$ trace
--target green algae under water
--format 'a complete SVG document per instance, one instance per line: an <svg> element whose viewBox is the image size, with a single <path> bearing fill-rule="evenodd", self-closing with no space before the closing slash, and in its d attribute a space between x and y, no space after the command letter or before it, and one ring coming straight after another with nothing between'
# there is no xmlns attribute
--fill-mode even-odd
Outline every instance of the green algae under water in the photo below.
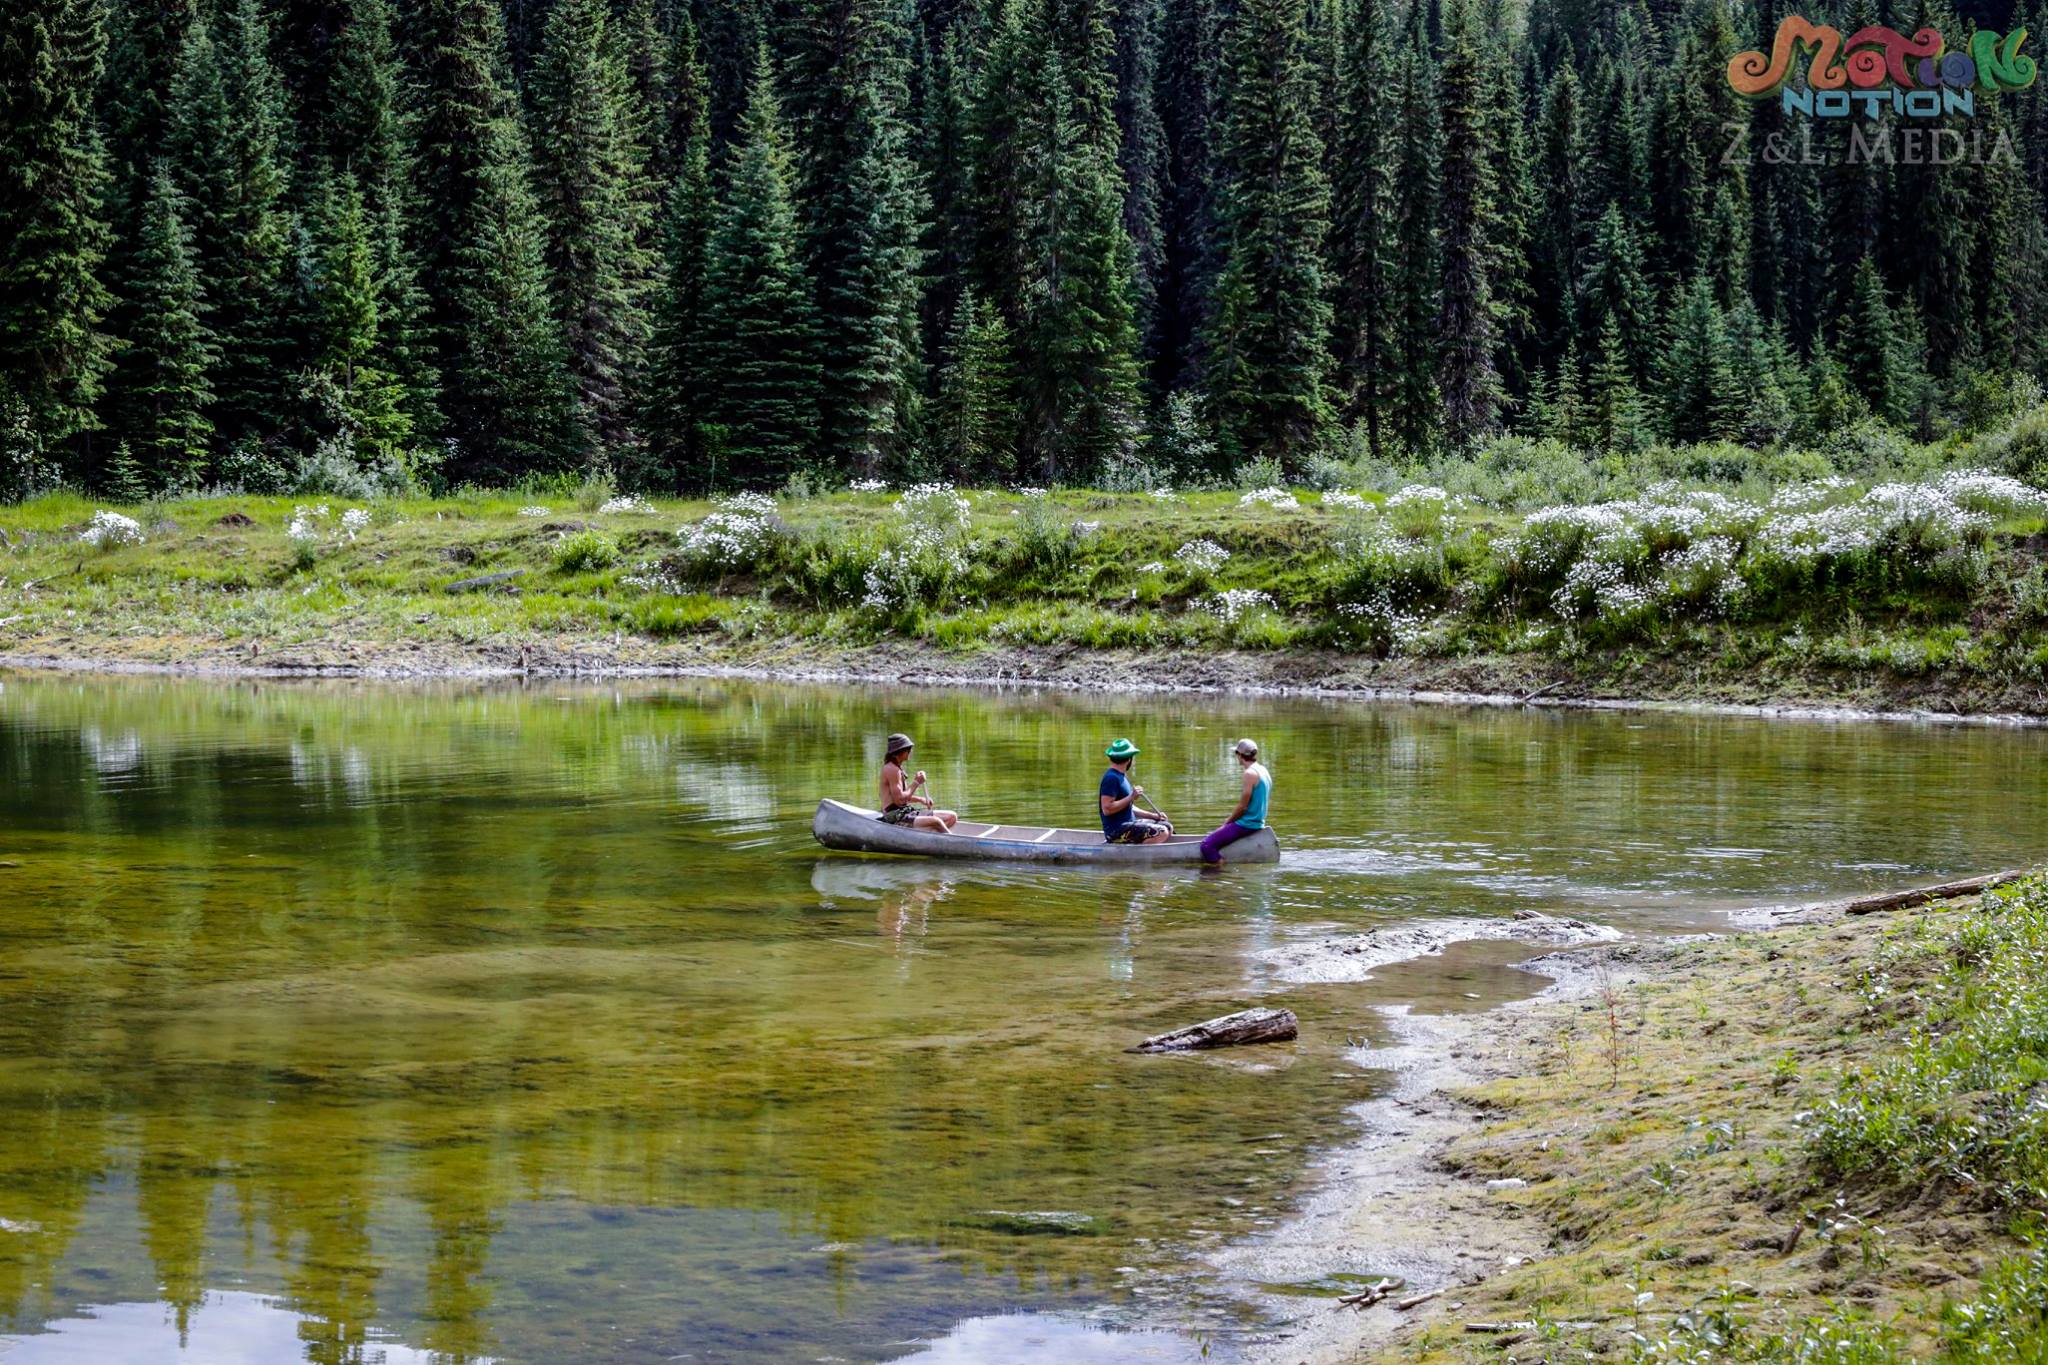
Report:
<svg viewBox="0 0 2048 1365"><path fill-rule="evenodd" d="M1374 1003L1468 1008L1536 987L1502 952L1448 954L1347 986L1287 985L1269 953L1342 930L1437 916L1562 910L1643 932L1711 924L1715 906L1836 894L2034 860L2048 827L2038 773L2048 736L2029 731L1216 699L782 687L728 682L395 688L0 675L0 1356L7 1359L400 1361L1187 1359L1205 1343L1226 1356L1234 1317L1198 1274L1204 1247L1272 1232L1318 1149L1347 1139L1347 1111L1380 1081L1346 1058L1348 1040L1382 1038ZM1018 822L1087 823L1104 742L1127 733L1145 748L1137 777L1189 829L1221 819L1235 790L1228 741L1247 732L1266 745L1284 862L1215 874L928 864L822 855L807 831L819 795L866 800L885 731L911 730L941 803ZM1300 1044L1195 1058L1127 1056L1139 1036L1256 1002L1300 1012ZM1092 1332L1099 1322L1198 1327L1193 1335Z"/></svg>

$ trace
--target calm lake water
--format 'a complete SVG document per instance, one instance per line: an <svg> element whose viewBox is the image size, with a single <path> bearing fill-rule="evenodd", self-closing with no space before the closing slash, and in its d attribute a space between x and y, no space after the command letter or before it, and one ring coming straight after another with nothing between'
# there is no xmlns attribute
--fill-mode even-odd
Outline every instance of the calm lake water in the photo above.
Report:
<svg viewBox="0 0 2048 1365"><path fill-rule="evenodd" d="M1265 954L1299 940L1416 917L1563 910L1642 932L1712 923L1715 906L1847 892L2034 860L2045 837L2040 732L1261 701L782 687L721 682L414 688L14 676L0 675L0 1350L6 1363L287 1361L1184 1360L1206 1343L1222 1359L1242 1321L1190 1266L1220 1240L1271 1234L1316 1151L1347 1138L1347 1111L1381 1080L1346 1059L1348 1040L1381 1038L1374 1002L1472 1008L1541 984L1480 954L1358 985L1295 987L1276 980ZM1137 776L1187 829L1220 820L1235 793L1231 738L1256 735L1274 769L1283 863L1216 874L935 865L822 855L807 831L819 795L866 800L887 730L909 729L940 800L982 818L1086 824L1106 740L1128 733L1145 749ZM1292 1006L1304 1019L1300 1045L1191 1058L1127 1056L1136 1038L1254 1002Z"/></svg>

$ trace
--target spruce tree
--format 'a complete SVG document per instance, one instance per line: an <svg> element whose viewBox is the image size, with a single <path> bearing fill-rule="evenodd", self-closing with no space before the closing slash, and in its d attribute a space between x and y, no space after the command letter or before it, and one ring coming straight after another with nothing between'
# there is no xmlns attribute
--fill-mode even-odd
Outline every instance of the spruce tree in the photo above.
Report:
<svg viewBox="0 0 2048 1365"><path fill-rule="evenodd" d="M1487 217L1484 254L1488 296L1493 322L1493 367L1498 377L1500 406L1511 407L1529 384L1528 356L1532 348L1534 296L1530 268L1530 245L1538 208L1526 128L1529 120L1510 42L1499 33L1506 19L1494 13L1482 21L1479 43L1485 116L1481 125L1485 157Z"/></svg>
<svg viewBox="0 0 2048 1365"><path fill-rule="evenodd" d="M1546 350L1555 348L1576 335L1578 298L1592 247L1593 221L1585 212L1591 193L1585 131L1581 116L1580 86L1575 72L1567 65L1555 75L1545 92L1536 141L1536 182L1540 205L1529 257L1537 340Z"/></svg>
<svg viewBox="0 0 2048 1365"><path fill-rule="evenodd" d="M871 478L905 446L920 382L919 308L920 222L924 205L906 116L910 18L897 0L805 0L801 48L804 97L796 120L808 258L816 280L824 380L824 453L838 467Z"/></svg>
<svg viewBox="0 0 2048 1365"><path fill-rule="evenodd" d="M400 462L413 431L410 406L401 380L381 364L384 321L372 230L359 189L344 179L318 207L316 244L310 272L316 325L311 357L313 373L332 386L339 430L346 433L358 454L385 465Z"/></svg>
<svg viewBox="0 0 2048 1365"><path fill-rule="evenodd" d="M1440 366L1438 382L1442 397L1445 436L1453 446L1465 446L1490 434L1496 428L1501 385L1494 361L1497 326L1492 289L1491 232L1496 220L1489 169L1490 149L1481 57L1466 20L1451 36L1441 79L1443 140L1440 215L1441 284L1438 320Z"/></svg>
<svg viewBox="0 0 2048 1365"><path fill-rule="evenodd" d="M1621 338L1620 325L1611 313L1602 324L1599 348L1589 380L1589 436L1592 443L1606 451L1634 451L1644 444L1647 425L1643 400L1635 382L1632 364Z"/></svg>
<svg viewBox="0 0 2048 1365"><path fill-rule="evenodd" d="M1201 338L1208 328L1215 275L1219 266L1216 233L1217 122L1220 110L1219 79L1224 6L1217 0L1177 0L1167 7L1161 56L1159 107L1165 142L1166 191L1162 207L1163 266L1158 296L1157 355L1152 372L1157 391L1201 384Z"/></svg>
<svg viewBox="0 0 2048 1365"><path fill-rule="evenodd" d="M1340 69L1341 112L1332 163L1333 222L1329 245L1335 303L1333 347L1337 361L1337 389L1347 411L1363 422L1369 456L1378 461L1384 454L1383 412L1390 364L1390 338L1384 297L1391 287L1395 248L1393 230L1397 209L1393 177L1396 111L1389 96L1396 60L1385 0L1356 0L1344 26L1345 46Z"/></svg>
<svg viewBox="0 0 2048 1365"><path fill-rule="evenodd" d="M418 67L414 117L419 188L415 252L428 297L424 320L442 387L443 436L452 448L448 474L455 479L510 482L527 473L561 468L573 453L565 350L553 324L545 261L543 224L528 181L527 151L506 84L504 29L494 0L422 0L414 15Z"/></svg>
<svg viewBox="0 0 2048 1365"><path fill-rule="evenodd" d="M260 0L234 0L222 8L218 36L195 33L186 44L173 87L167 150L177 177L200 272L202 296L211 303L207 321L218 347L213 422L225 444L278 439L289 418L300 357L290 325L289 276L293 233L285 142L290 130L282 83L271 56L271 31Z"/></svg>
<svg viewBox="0 0 2048 1365"><path fill-rule="evenodd" d="M1264 458L1295 466L1319 442L1331 416L1325 389L1330 308L1321 255L1328 214L1328 193L1322 170L1323 150L1313 127L1314 73L1303 53L1303 0L1244 0L1226 33L1227 72L1221 162L1228 169L1220 196L1225 264L1217 286L1217 314L1208 346L1211 400L1224 453L1234 464Z"/></svg>
<svg viewBox="0 0 2048 1365"><path fill-rule="evenodd" d="M758 51L748 102L729 161L709 241L703 305L703 372L712 378L707 405L707 453L696 482L714 487L729 481L752 487L774 487L815 461L820 417L821 383L812 282L803 266L801 233L792 197L793 168L766 48Z"/></svg>
<svg viewBox="0 0 2048 1365"><path fill-rule="evenodd" d="M207 470L214 428L208 415L213 399L211 376L219 358L202 319L202 287L189 232L181 216L181 198L166 168L159 167L143 201L123 319L123 348L118 354L110 395L113 439L127 444L151 490L187 491L199 487Z"/></svg>
<svg viewBox="0 0 2048 1365"><path fill-rule="evenodd" d="M1578 310L1583 327L1604 327L1606 320L1614 321L1633 375L1647 376L1657 328L1655 296L1648 280L1641 247L1635 233L1615 206L1610 204L1595 227Z"/></svg>
<svg viewBox="0 0 2048 1365"><path fill-rule="evenodd" d="M1847 309L1839 320L1838 356L1848 382L1877 416L1900 427L1910 426L1915 420L1920 381L1910 333L1900 326L1898 318L1910 314L1910 306L1902 307L1892 300L1871 258L1865 255L1856 266Z"/></svg>
<svg viewBox="0 0 2048 1365"><path fill-rule="evenodd" d="M1584 389L1576 340L1567 342L1558 362L1552 382L1545 434L1569 446L1582 448L1592 443L1596 433L1595 410Z"/></svg>
<svg viewBox="0 0 2048 1365"><path fill-rule="evenodd" d="M1789 366L1789 353L1779 332L1764 320L1754 303L1745 297L1726 315L1725 326L1736 422L1735 435L1749 446L1764 447L1782 439L1794 426L1794 398L1781 385Z"/></svg>
<svg viewBox="0 0 2048 1365"><path fill-rule="evenodd" d="M1436 74L1430 57L1425 6L1413 3L1401 61L1395 137L1396 210L1393 231L1393 281L1389 357L1392 370L1387 387L1387 424L1390 435L1408 458L1418 458L1433 449L1439 419L1437 337L1440 274L1435 223L1439 172Z"/></svg>
<svg viewBox="0 0 2048 1365"><path fill-rule="evenodd" d="M20 494L49 473L46 457L94 424L93 410L109 365L109 339L99 326L110 299L99 275L109 241L102 203L107 177L92 106L106 48L100 0L21 0L21 8L0 24L0 390L21 408L30 450L38 453L37 467L0 475L0 499Z"/></svg>
<svg viewBox="0 0 2048 1365"><path fill-rule="evenodd" d="M1654 369L1664 432L1674 443L1729 439L1735 432L1740 420L1739 398L1731 369L1725 324L1710 278L1704 273L1696 275L1675 295Z"/></svg>
<svg viewBox="0 0 2048 1365"><path fill-rule="evenodd" d="M670 487L698 487L704 465L704 421L715 378L704 366L702 314L708 262L708 240L716 217L709 160L710 136L706 106L696 100L695 115L672 130L679 147L679 168L665 213L663 286L655 302L643 425L649 437L651 463L645 471L628 470L634 478L652 478ZM692 49L678 48L679 61L669 69L678 91L704 90L703 72Z"/></svg>
<svg viewBox="0 0 2048 1365"><path fill-rule="evenodd" d="M1162 21L1162 0L1118 0L1116 31L1116 119L1120 131L1119 161L1124 183L1124 226L1133 248L1133 305L1143 362L1149 369L1157 365L1163 346L1158 297L1165 269L1162 211L1166 168L1165 132L1157 101Z"/></svg>
<svg viewBox="0 0 2048 1365"><path fill-rule="evenodd" d="M584 459L609 466L616 460L636 463L642 441L636 420L657 264L648 248L654 221L643 121L633 114L636 99L622 46L609 18L610 0L560 0L547 21L531 75L534 182L546 223L547 258L556 321L566 345Z"/></svg>
<svg viewBox="0 0 2048 1365"><path fill-rule="evenodd" d="M934 452L948 478L981 484L1006 480L1016 473L1015 425L1016 401L1009 330L992 303L976 301L970 290L962 295L958 316L947 338L946 360L941 368L933 422Z"/></svg>

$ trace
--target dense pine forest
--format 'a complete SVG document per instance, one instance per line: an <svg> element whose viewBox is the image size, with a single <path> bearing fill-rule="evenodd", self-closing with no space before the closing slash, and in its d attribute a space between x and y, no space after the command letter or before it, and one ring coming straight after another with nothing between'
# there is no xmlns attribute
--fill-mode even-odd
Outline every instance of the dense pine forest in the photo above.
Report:
<svg viewBox="0 0 2048 1365"><path fill-rule="evenodd" d="M2048 96L2039 86L1980 96L1945 156L1855 154L1868 122L1800 119L1729 88L1729 56L1768 43L1780 14L1708 0L1070 0L13 0L0 33L0 493L14 498L60 482L121 498L205 488L439 487L597 473L634 488L681 491L927 477L1124 487L1469 451L1505 431L1626 455L1661 442L1809 443L1863 422L1934 440L2038 390L2047 292ZM1815 21L1939 28L1955 50L1976 27L2044 29L2040 16L1864 1Z"/></svg>

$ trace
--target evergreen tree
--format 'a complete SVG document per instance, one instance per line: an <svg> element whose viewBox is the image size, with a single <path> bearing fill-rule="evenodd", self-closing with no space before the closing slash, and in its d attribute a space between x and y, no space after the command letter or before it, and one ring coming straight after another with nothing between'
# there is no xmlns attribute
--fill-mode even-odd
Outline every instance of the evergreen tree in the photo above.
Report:
<svg viewBox="0 0 2048 1365"><path fill-rule="evenodd" d="M1165 270L1162 207L1166 161L1165 131L1157 103L1161 33L1161 0L1118 0L1116 31L1116 119L1120 131L1119 161L1124 183L1124 227L1133 247L1133 304L1144 364L1156 368L1163 346L1158 298Z"/></svg>
<svg viewBox="0 0 2048 1365"><path fill-rule="evenodd" d="M1546 90L1536 142L1536 180L1540 205L1529 257L1537 340L1547 350L1576 335L1578 298L1592 247L1593 221L1584 214L1591 190L1584 126L1581 120L1579 81L1568 65L1555 76Z"/></svg>
<svg viewBox="0 0 2048 1365"><path fill-rule="evenodd" d="M1900 327L1898 317L1910 315L1910 306L1902 307L1893 302L1871 258L1865 255L1856 265L1848 308L1839 321L1838 354L1846 379L1874 414L1898 426L1909 426L1916 420L1920 381L1910 333Z"/></svg>
<svg viewBox="0 0 2048 1365"><path fill-rule="evenodd" d="M1235 463L1263 457L1294 465L1317 444L1330 417L1325 390L1330 309L1321 255L1329 208L1320 146L1313 125L1314 72L1304 58L1302 0L1243 0L1226 37L1228 68L1222 150L1227 173L1222 192L1224 268L1217 285L1217 315L1208 350L1212 402L1224 452Z"/></svg>
<svg viewBox="0 0 2048 1365"><path fill-rule="evenodd" d="M654 215L642 121L632 113L635 96L625 56L609 17L610 0L560 0L547 21L531 75L535 182L546 224L547 256L556 321L566 345L584 457L609 465L613 457L634 462L642 440L635 421L657 264L648 248Z"/></svg>
<svg viewBox="0 0 2048 1365"><path fill-rule="evenodd" d="M824 378L823 445L835 466L873 477L907 442L919 385L921 354L918 336L921 196L906 117L909 18L896 0L806 0L803 47L805 97L798 120L808 256L816 280Z"/></svg>
<svg viewBox="0 0 2048 1365"><path fill-rule="evenodd" d="M1620 325L1611 313L1602 324L1599 349L1589 380L1589 435L1591 443L1604 450L1625 452L1639 449L1645 442L1647 424L1643 400L1634 380L1632 364L1621 338Z"/></svg>
<svg viewBox="0 0 2048 1365"><path fill-rule="evenodd" d="M206 320L218 346L213 423L226 444L277 439L287 422L298 359L290 325L289 270L293 234L285 143L289 128L282 83L270 54L270 27L259 0L234 0L223 8L217 38L196 31L185 45L173 86L167 145L183 201L181 211L195 247L202 295L212 306Z"/></svg>
<svg viewBox="0 0 2048 1365"><path fill-rule="evenodd" d="M1480 54L1486 116L1481 125L1485 155L1487 219L1484 254L1488 296L1494 327L1493 364L1503 405L1511 405L1529 386L1525 354L1531 348L1534 298L1530 267L1530 245L1537 212L1526 126L1528 118L1511 49L1498 32L1507 19L1497 14L1483 20Z"/></svg>
<svg viewBox="0 0 2048 1365"><path fill-rule="evenodd" d="M123 349L118 353L110 397L114 439L126 443L151 489L190 490L199 486L207 470L214 429L207 413L213 399L211 376L219 358L201 318L202 287L189 232L180 214L181 198L167 170L161 167L151 181L143 204L123 318Z"/></svg>
<svg viewBox="0 0 2048 1365"><path fill-rule="evenodd" d="M1157 356L1154 366L1154 388L1162 391L1202 383L1200 338L1208 331L1214 278L1218 269L1216 202L1217 150L1223 11L1219 0L1177 0L1168 6L1161 55L1159 108L1165 136L1166 190L1163 206L1163 275L1158 293Z"/></svg>
<svg viewBox="0 0 2048 1365"><path fill-rule="evenodd" d="M1388 350L1392 370L1387 387L1387 429L1407 457L1420 457L1433 447L1439 418L1437 345L1439 270L1435 224L1438 180L1437 80L1429 53L1426 10L1421 4L1412 4L1396 99L1395 157L1396 213L1393 229L1393 278L1395 285Z"/></svg>
<svg viewBox="0 0 2048 1365"><path fill-rule="evenodd" d="M1490 173L1489 122L1483 102L1481 57L1465 21L1451 36L1441 79L1443 140L1440 219L1441 281L1438 321L1440 356L1439 384L1446 438L1457 447L1484 438L1496 428L1501 385L1493 357L1498 330L1493 293L1491 230L1497 222Z"/></svg>
<svg viewBox="0 0 2048 1365"><path fill-rule="evenodd" d="M774 487L815 460L820 418L821 373L816 354L817 330L811 282L803 266L800 230L792 197L793 168L766 48L759 50L748 103L731 155L710 238L703 292L702 371L712 379L707 405L707 456L697 481L714 487L729 480L755 487Z"/></svg>
<svg viewBox="0 0 2048 1365"><path fill-rule="evenodd" d="M1339 141L1332 158L1334 218L1330 238L1338 386L1347 411L1361 418L1371 458L1383 457L1383 415L1391 358L1384 299L1391 286L1395 249L1393 229L1397 210L1393 177L1396 114L1388 95L1395 67L1394 40L1383 0L1357 0L1344 25L1345 45L1340 71L1342 115L1337 124Z"/></svg>
<svg viewBox="0 0 2048 1365"><path fill-rule="evenodd" d="M1545 434L1576 449L1592 444L1599 433L1596 429L1596 409L1586 395L1582 380L1579 355L1575 341L1568 341L1558 362L1551 386Z"/></svg>
<svg viewBox="0 0 2048 1365"><path fill-rule="evenodd" d="M101 207L107 173L92 110L105 47L100 0L21 0L20 8L0 23L0 394L21 408L29 450L52 453L94 424L93 413L109 363L109 340L99 327L109 299L99 274L109 238ZM14 479L0 472L0 498L22 493L48 471L15 467Z"/></svg>
<svg viewBox="0 0 2048 1365"><path fill-rule="evenodd" d="M379 367L383 321L371 228L359 189L345 180L338 190L331 188L317 215L318 232L311 271L316 323L312 355L313 373L333 395L335 426L346 434L357 453L384 464L399 462L413 430L403 385L391 371Z"/></svg>
<svg viewBox="0 0 2048 1365"><path fill-rule="evenodd" d="M704 429L706 405L716 378L704 368L702 314L708 265L707 244L716 217L709 162L710 136L706 105L694 101L695 116L672 129L679 148L678 172L667 207L663 249L664 283L655 305L644 422L653 454L649 469L626 471L635 477L653 478L670 487L699 486L705 458ZM680 48L670 76L678 91L704 90L703 73L692 48Z"/></svg>
<svg viewBox="0 0 2048 1365"><path fill-rule="evenodd" d="M1582 328L1614 322L1633 376L1647 376L1656 325L1656 307L1637 237L1616 207L1610 204L1594 229L1589 262L1580 297L1579 314Z"/></svg>
<svg viewBox="0 0 2048 1365"><path fill-rule="evenodd" d="M1789 352L1778 332L1766 323L1752 301L1744 298L1726 315L1725 326L1734 408L1737 418L1735 433L1748 446L1761 447L1777 443L1793 428L1795 419L1793 398L1782 385L1790 366Z"/></svg>
<svg viewBox="0 0 2048 1365"><path fill-rule="evenodd" d="M1672 441L1687 442L1729 439L1736 431L1741 417L1730 361L1725 323L1708 276L1698 274L1675 295L1654 369L1664 431Z"/></svg>
<svg viewBox="0 0 2048 1365"><path fill-rule="evenodd" d="M958 315L948 337L946 362L941 369L933 430L935 452L945 475L963 482L987 483L1007 479L1016 472L1015 426L1016 404L1009 331L993 304L975 301L971 291L963 294Z"/></svg>
<svg viewBox="0 0 2048 1365"><path fill-rule="evenodd" d="M451 478L509 482L529 472L560 468L573 454L565 349L553 323L545 263L543 224L528 182L527 152L506 83L503 21L493 0L422 0L414 15L419 68L414 118L419 183L416 258L428 294L424 322L442 387L443 437L452 447Z"/></svg>

